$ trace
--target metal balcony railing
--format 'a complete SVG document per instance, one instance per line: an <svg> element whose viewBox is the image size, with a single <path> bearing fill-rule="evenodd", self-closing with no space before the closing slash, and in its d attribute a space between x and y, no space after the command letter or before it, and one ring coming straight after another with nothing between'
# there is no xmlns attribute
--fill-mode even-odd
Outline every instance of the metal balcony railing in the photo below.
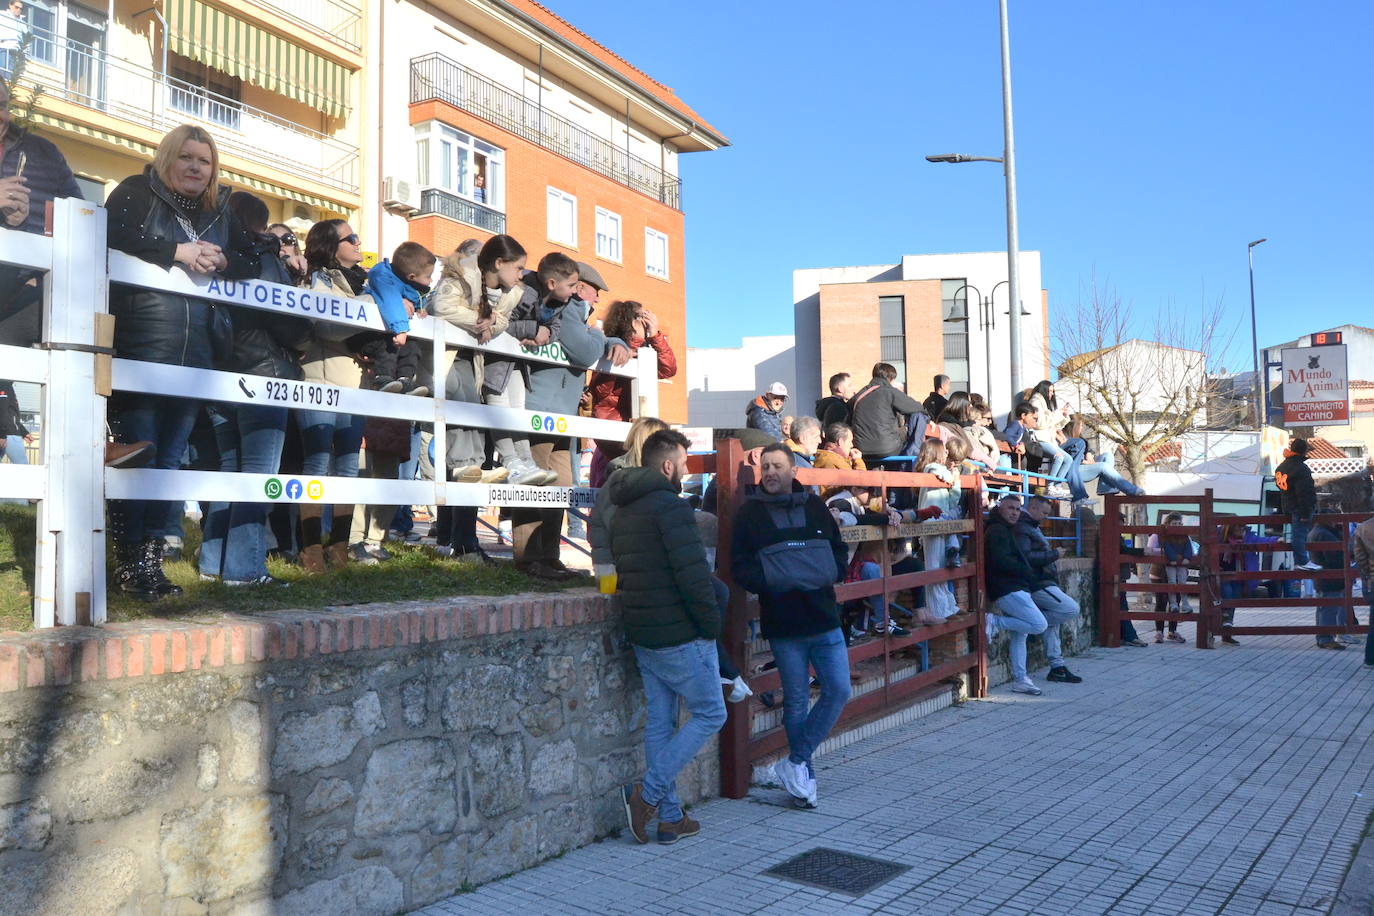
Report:
<svg viewBox="0 0 1374 916"><path fill-rule="evenodd" d="M420 215L435 214L454 219L495 234L505 233L506 218L503 213L437 188L427 188L422 191L421 198Z"/></svg>
<svg viewBox="0 0 1374 916"><path fill-rule="evenodd" d="M296 25L356 52L361 50L362 12L360 4L341 0L249 0L252 4L293 19Z"/></svg>
<svg viewBox="0 0 1374 916"><path fill-rule="evenodd" d="M43 97L64 100L142 126L166 131L182 123L200 123L212 132L221 151L353 194L359 193L359 149L355 146L241 102L106 54L102 50L35 29L31 55L21 81L42 87Z"/></svg>
<svg viewBox="0 0 1374 916"><path fill-rule="evenodd" d="M434 100L450 104L677 209L681 210L681 181L653 164L636 156L558 115L552 113L508 88L476 74L441 54L431 53L411 60L411 104Z"/></svg>

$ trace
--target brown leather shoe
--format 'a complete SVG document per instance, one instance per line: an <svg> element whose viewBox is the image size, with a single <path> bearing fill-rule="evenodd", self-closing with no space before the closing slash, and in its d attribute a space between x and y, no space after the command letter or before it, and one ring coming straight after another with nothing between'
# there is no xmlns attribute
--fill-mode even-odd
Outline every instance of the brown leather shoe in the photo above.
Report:
<svg viewBox="0 0 1374 916"><path fill-rule="evenodd" d="M304 547L299 554L299 559L302 567L308 574L324 574L326 570L324 547L319 544L312 544Z"/></svg>
<svg viewBox="0 0 1374 916"><path fill-rule="evenodd" d="M328 564L331 568L338 570L343 569L350 561L347 542L342 541L330 543L325 549L325 553Z"/></svg>
<svg viewBox="0 0 1374 916"><path fill-rule="evenodd" d="M106 441L104 449L104 463L106 467L127 468L143 467L152 459L155 453L154 444L150 441L142 440L132 444L117 443Z"/></svg>
<svg viewBox="0 0 1374 916"><path fill-rule="evenodd" d="M660 844L668 845L674 843L679 839L687 837L696 836L700 831L700 823L692 819L684 813L683 817L679 821L671 822L658 821L657 840Z"/></svg>
<svg viewBox="0 0 1374 916"><path fill-rule="evenodd" d="M647 804L642 797L642 783L636 783L622 787L621 793L631 834L638 843L647 844L649 840L647 832L648 822L657 816L657 806Z"/></svg>

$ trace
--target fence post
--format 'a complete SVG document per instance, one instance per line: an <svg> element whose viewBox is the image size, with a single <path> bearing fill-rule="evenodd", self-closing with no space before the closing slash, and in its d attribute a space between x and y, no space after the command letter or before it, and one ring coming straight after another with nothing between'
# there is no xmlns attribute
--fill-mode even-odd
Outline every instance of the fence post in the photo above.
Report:
<svg viewBox="0 0 1374 916"><path fill-rule="evenodd" d="M433 526L437 530L439 517L438 509L447 504L446 491L449 478L447 439L445 416L447 393L446 387L449 363L446 344L450 326L446 320L432 317L432 361L431 370L433 377L431 394L434 407L434 421L432 427L433 467L434 503L435 512ZM475 381L480 389L481 380Z"/></svg>
<svg viewBox="0 0 1374 916"><path fill-rule="evenodd" d="M976 624L971 635L971 647L977 657L974 681L970 686L970 696L976 698L986 697L988 692L989 646L986 634L986 616L988 612L985 586L987 569L985 544L986 490L986 481L980 473L978 477L978 487L972 498L972 512L974 524L973 536L975 547L975 566L977 574L969 583L970 604L975 615Z"/></svg>
<svg viewBox="0 0 1374 916"><path fill-rule="evenodd" d="M730 586L730 601L724 629L725 642L745 678L749 679L752 656L749 635L747 593L734 583L730 570L730 554L735 516L742 494L740 477L744 462L744 454L738 439L716 440L716 470L718 533L717 562L719 576ZM747 794L753 771L748 751L752 728L752 700L727 705L727 721L719 737L721 794L728 798L744 798Z"/></svg>
<svg viewBox="0 0 1374 916"><path fill-rule="evenodd" d="M1118 496L1110 495L1105 498L1104 510L1099 534L1098 589L1098 619L1099 623L1098 644L1104 647L1113 648L1120 646L1121 620L1119 602L1121 533L1120 528L1120 504Z"/></svg>
<svg viewBox="0 0 1374 916"><path fill-rule="evenodd" d="M1214 631L1220 629L1219 621L1212 618L1220 613L1211 594L1217 585L1215 563L1219 537L1213 511L1213 489L1207 487L1199 511L1199 542L1201 549L1199 558L1198 579L1199 583L1198 620L1196 639L1196 648L1213 649L1212 639Z"/></svg>
<svg viewBox="0 0 1374 916"><path fill-rule="evenodd" d="M96 314L108 311L108 265L105 211L76 198L54 201L53 268L44 287L43 344L49 352L49 376L43 399L43 434L47 483L46 498L40 503L38 564L35 587L35 627L101 624L105 619L105 521L104 482L105 402L97 393Z"/></svg>
<svg viewBox="0 0 1374 916"><path fill-rule="evenodd" d="M658 373L658 361L656 352L646 344L639 349L635 362L635 375L631 382L632 402L636 408L635 417L660 417Z"/></svg>

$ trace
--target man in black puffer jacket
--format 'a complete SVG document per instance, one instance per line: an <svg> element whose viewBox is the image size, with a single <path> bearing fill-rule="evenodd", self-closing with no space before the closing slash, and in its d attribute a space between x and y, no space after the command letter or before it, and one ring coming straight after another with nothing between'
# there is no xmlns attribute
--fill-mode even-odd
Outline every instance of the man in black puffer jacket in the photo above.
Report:
<svg viewBox="0 0 1374 916"><path fill-rule="evenodd" d="M1321 570L1321 565L1311 560L1307 547L1317 501L1313 476L1306 463L1309 449L1308 440L1296 437L1284 453L1285 459L1275 470L1275 481L1281 495L1281 508L1284 513L1291 516L1291 541L1295 570Z"/></svg>
<svg viewBox="0 0 1374 916"><path fill-rule="evenodd" d="M701 825L684 814L675 787L676 776L726 720L715 641L721 630L721 618L704 549L691 506L680 495L689 439L674 430L660 430L644 441L640 467L617 470L607 485L616 510L610 524L610 543L619 580L619 603L644 683L647 717L644 731L646 770L643 780L623 787L622 794L630 830L637 842L648 843L648 821L658 817L657 840L665 844L698 833ZM674 731L679 701L684 702L692 718Z"/></svg>

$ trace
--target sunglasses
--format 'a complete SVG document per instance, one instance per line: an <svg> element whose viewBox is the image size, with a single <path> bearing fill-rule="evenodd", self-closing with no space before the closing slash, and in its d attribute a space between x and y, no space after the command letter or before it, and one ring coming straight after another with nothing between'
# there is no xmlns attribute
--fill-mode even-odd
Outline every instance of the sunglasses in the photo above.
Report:
<svg viewBox="0 0 1374 916"><path fill-rule="evenodd" d="M358 245L360 240L358 235L355 233L338 239L340 244L346 243L354 245Z"/></svg>

